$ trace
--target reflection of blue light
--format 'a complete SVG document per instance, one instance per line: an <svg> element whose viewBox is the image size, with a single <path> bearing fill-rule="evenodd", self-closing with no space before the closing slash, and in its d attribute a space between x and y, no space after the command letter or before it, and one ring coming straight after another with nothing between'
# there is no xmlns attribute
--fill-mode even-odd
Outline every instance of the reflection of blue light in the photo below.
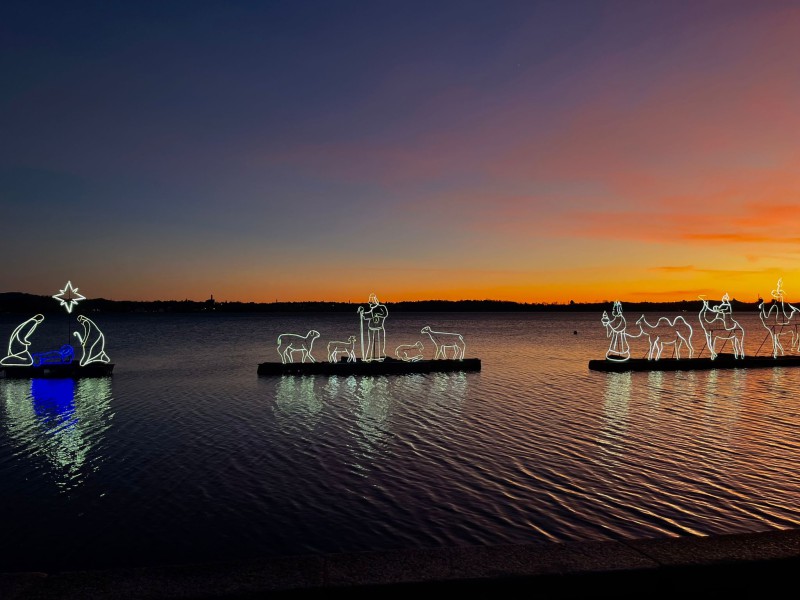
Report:
<svg viewBox="0 0 800 600"><path fill-rule="evenodd" d="M36 416L45 423L56 425L64 423L73 419L75 411L74 401L75 393L75 381L71 378L55 378L51 379L41 378L33 378L31 382L31 395L33 399L33 406Z"/></svg>

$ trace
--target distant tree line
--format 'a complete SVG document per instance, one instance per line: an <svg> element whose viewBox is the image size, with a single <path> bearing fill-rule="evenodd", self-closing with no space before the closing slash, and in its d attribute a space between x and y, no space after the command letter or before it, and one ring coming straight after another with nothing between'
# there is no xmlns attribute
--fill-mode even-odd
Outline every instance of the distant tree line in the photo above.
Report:
<svg viewBox="0 0 800 600"><path fill-rule="evenodd" d="M152 301L121 301L98 298L84 300L74 309L79 314L97 313L185 313L208 312L230 313L275 312L315 312L354 312L359 304L347 302L325 302L321 301L261 303L249 302L219 302L212 299L204 301L182 300ZM600 312L611 309L613 300L594 303L524 303L496 300L423 300L419 301L385 302L390 311L405 312ZM0 314L59 313L65 311L53 297L14 292L0 293ZM670 302L623 302L623 311L627 313L640 312L698 312L703 304L700 300ZM733 299L731 303L734 311L758 310L758 302L747 303Z"/></svg>

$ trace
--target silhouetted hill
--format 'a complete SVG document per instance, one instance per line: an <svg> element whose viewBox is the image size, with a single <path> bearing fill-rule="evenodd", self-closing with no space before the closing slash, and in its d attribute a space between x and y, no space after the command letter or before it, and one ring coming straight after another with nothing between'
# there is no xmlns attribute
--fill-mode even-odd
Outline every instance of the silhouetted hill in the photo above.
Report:
<svg viewBox="0 0 800 600"><path fill-rule="evenodd" d="M106 313L174 313L213 312L230 313L257 312L354 312L361 303L329 302L275 302L271 303L198 301L187 300L147 301L118 301L99 298L83 300L75 309L76 313L86 314L99 312ZM406 312L594 312L611 311L613 301L593 303L521 303L497 300L425 300L419 301L386 302L391 311ZM59 313L64 309L52 297L16 292L0 293L0 314ZM701 300L671 302L623 302L624 313L645 312L700 312ZM758 304L731 300L734 311L758 310Z"/></svg>

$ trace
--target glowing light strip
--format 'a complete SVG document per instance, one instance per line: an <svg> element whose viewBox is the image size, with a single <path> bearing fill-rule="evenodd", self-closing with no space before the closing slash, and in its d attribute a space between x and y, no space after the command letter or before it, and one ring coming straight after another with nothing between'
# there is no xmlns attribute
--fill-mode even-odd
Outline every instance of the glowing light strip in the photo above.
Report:
<svg viewBox="0 0 800 600"><path fill-rule="evenodd" d="M429 326L424 326L421 331L422 334L427 334L433 342L435 349L434 359L446 359L446 350L453 350L454 359L464 360L465 352L465 343L462 335L457 333L451 333L432 331Z"/></svg>
<svg viewBox="0 0 800 600"><path fill-rule="evenodd" d="M622 362L630 360L630 348L627 339L628 336L626 332L627 323L625 318L622 313L622 306L620 301L614 301L612 309L612 313L610 317L606 311L604 311L600 322L606 327L607 335L610 339L610 344L606 354L606 359L615 361Z"/></svg>
<svg viewBox="0 0 800 600"><path fill-rule="evenodd" d="M73 288L70 280L63 289L61 289L59 294L53 295L52 297L60 302L60 304L66 308L67 313L71 313L74 306L76 306L78 302L84 300L84 296L78 293L78 288Z"/></svg>
<svg viewBox="0 0 800 600"><path fill-rule="evenodd" d="M773 299L772 304L765 313L763 300L759 305L759 315L764 326L768 331L772 341L773 357L786 354L780 339L781 335L791 334L791 350L800 349L800 333L798 329L800 319L797 315L800 309L790 304L784 302L784 291L782 287L782 277L777 282L776 289L771 291Z"/></svg>
<svg viewBox="0 0 800 600"><path fill-rule="evenodd" d="M311 362L316 362L312 354L312 349L314 341L320 336L319 332L315 330L311 330L304 336L297 334L285 333L278 336L277 341L277 350L284 364L294 362L294 352L301 352L302 362L306 362L306 358Z"/></svg>
<svg viewBox="0 0 800 600"><path fill-rule="evenodd" d="M38 314L24 322L15 328L10 337L8 347L8 355L0 360L0 364L9 366L13 365L18 366L25 366L33 364L33 358L28 349L30 342L28 339L33 332L44 319L43 314Z"/></svg>
<svg viewBox="0 0 800 600"><path fill-rule="evenodd" d="M83 326L83 334L77 331L73 333L78 339L81 345L82 351L82 356L79 363L81 367L95 362L105 363L111 362L109 358L104 349L105 341L104 335L93 321L83 315L79 315L77 319Z"/></svg>
<svg viewBox="0 0 800 600"><path fill-rule="evenodd" d="M417 341L415 344L403 345L398 346L395 351L395 354L398 359L408 362L415 362L423 359L424 357L422 353L424 347L421 341Z"/></svg>
<svg viewBox="0 0 800 600"><path fill-rule="evenodd" d="M386 357L385 348L386 343L384 322L388 316L388 308L384 305L380 303L376 295L373 292L369 297L369 306L367 310L363 307L359 307L358 312L360 316L361 344L361 348L362 360L369 362L373 360L382 361ZM367 344L364 343L364 323L367 322Z"/></svg>
<svg viewBox="0 0 800 600"><path fill-rule="evenodd" d="M329 362L337 362L339 355L347 355L347 362L355 362L356 360L355 350L356 336L352 335L345 341L330 341L327 346Z"/></svg>
<svg viewBox="0 0 800 600"><path fill-rule="evenodd" d="M733 340L734 358L744 358L744 331L740 324L732 317L732 309L729 297L727 293L723 296L721 304L711 307L704 296L700 296L702 306L699 315L699 319L705 335L706 345L709 349L712 360L717 358L716 340Z"/></svg>
<svg viewBox="0 0 800 600"><path fill-rule="evenodd" d="M36 353L32 355L34 362L33 364L37 366L47 364L67 364L71 363L74 357L74 350L72 346L68 344L65 344L58 350Z"/></svg>
<svg viewBox="0 0 800 600"><path fill-rule="evenodd" d="M693 332L691 325L681 316L676 317L672 320L666 317L660 317L655 324L650 324L643 314L636 322L640 329L640 333L638 337L643 335L648 338L649 351L648 352L648 360L660 360L665 345L675 345L676 358L681 359L681 348L684 346L688 348L689 358L693 358L694 352L691 340Z"/></svg>

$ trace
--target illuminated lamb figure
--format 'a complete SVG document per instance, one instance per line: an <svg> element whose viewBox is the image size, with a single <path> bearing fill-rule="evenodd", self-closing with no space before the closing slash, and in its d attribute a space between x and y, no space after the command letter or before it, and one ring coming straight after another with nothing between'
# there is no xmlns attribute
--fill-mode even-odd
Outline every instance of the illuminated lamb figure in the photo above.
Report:
<svg viewBox="0 0 800 600"><path fill-rule="evenodd" d="M328 352L328 358L329 362L336 362L340 354L348 356L347 362L356 362L355 350L356 336L350 335L347 341L330 341L327 346Z"/></svg>
<svg viewBox="0 0 800 600"><path fill-rule="evenodd" d="M449 333L432 331L428 325L422 328L421 333L426 334L431 338L435 348L434 359L446 359L446 351L451 348L454 354L453 358L461 360L465 357L465 343L461 334L455 333Z"/></svg>
<svg viewBox="0 0 800 600"><path fill-rule="evenodd" d="M82 349L82 354L79 364L81 367L95 362L106 363L110 362L110 358L106 353L104 349L105 340L103 334L94 322L86 316L80 315L76 318L83 326L83 332L77 332L72 333L78 338Z"/></svg>
<svg viewBox="0 0 800 600"><path fill-rule="evenodd" d="M313 342L321 335L315 330L311 330L304 336L288 333L279 335L277 339L277 350L284 364L294 362L293 357L293 352L301 352L302 362L306 362L306 358L311 362L316 362L312 354L312 350Z"/></svg>
<svg viewBox="0 0 800 600"><path fill-rule="evenodd" d="M800 336L797 331L800 324L800 309L790 304L784 302L784 291L782 287L782 279L779 279L775 290L771 292L773 298L772 304L766 312L763 300L759 305L759 315L764 326L768 331L772 339L773 357L784 354L784 349L780 341L780 335L791 334L792 338L791 345L792 350L797 349L800 342Z"/></svg>
<svg viewBox="0 0 800 600"><path fill-rule="evenodd" d="M728 294L723 295L722 304L711 307L703 295L698 297L702 300L702 307L699 314L699 319L705 335L706 345L709 349L712 361L718 354L715 348L716 341L720 339L733 341L734 358L744 358L744 331L740 324L731 317L732 310Z"/></svg>
<svg viewBox="0 0 800 600"><path fill-rule="evenodd" d="M645 335L649 341L648 360L659 360L662 354L664 345L675 345L676 358L680 359L680 348L684 345L688 348L689 358L693 357L694 352L691 341L692 333L692 328L682 316L678 316L672 321L666 317L662 317L657 320L656 324L652 325L647 321L643 314L635 323L640 327L641 335Z"/></svg>
<svg viewBox="0 0 800 600"><path fill-rule="evenodd" d="M30 342L28 339L33 332L44 319L43 314L38 314L21 324L13 331L8 343L8 355L0 361L0 365L6 365L25 366L34 364L33 357L28 349Z"/></svg>
<svg viewBox="0 0 800 600"><path fill-rule="evenodd" d="M405 345L401 345L396 348L395 353L398 359L408 362L415 362L423 359L422 351L424 347L421 341L417 341L415 344Z"/></svg>

